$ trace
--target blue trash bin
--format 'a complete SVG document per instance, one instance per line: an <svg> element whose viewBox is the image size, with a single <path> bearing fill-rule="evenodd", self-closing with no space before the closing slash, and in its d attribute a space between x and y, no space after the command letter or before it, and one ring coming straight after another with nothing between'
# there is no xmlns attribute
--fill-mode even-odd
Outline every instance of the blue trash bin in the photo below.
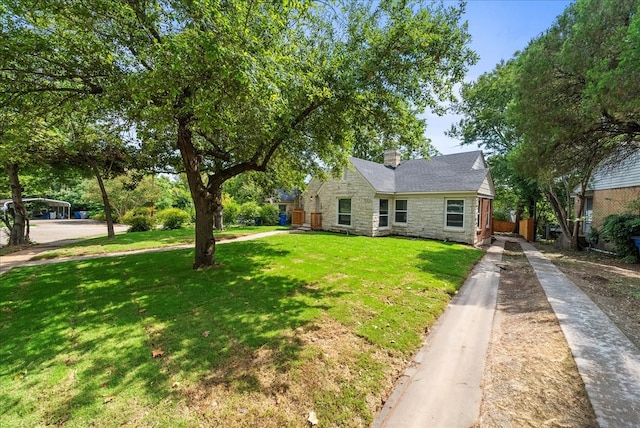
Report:
<svg viewBox="0 0 640 428"><path fill-rule="evenodd" d="M281 213L279 217L279 225L281 226L285 226L286 224L287 218L287 214L285 213Z"/></svg>

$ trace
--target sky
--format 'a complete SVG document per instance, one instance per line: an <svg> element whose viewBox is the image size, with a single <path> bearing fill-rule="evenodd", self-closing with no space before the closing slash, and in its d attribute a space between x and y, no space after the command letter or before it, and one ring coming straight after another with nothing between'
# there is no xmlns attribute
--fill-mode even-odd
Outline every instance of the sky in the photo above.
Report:
<svg viewBox="0 0 640 428"><path fill-rule="evenodd" d="M556 19L572 1L566 0L468 0L464 19L468 20L469 30L472 37L471 47L480 57L478 63L470 68L465 79L468 82L474 81L483 73L492 71L502 59L507 60L511 58L516 51L523 50L531 40L535 38L551 26ZM431 139L434 146L443 154L451 154L479 149L476 145L461 146L457 140L447 137L444 132L461 119L457 115L446 115L441 117L431 114L426 114L427 126L426 135ZM445 4L457 4L454 2L445 0Z"/></svg>

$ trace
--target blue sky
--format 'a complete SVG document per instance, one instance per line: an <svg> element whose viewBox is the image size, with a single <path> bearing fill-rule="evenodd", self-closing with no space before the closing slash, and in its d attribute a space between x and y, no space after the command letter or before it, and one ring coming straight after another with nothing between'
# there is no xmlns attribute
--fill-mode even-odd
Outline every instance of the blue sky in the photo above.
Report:
<svg viewBox="0 0 640 428"><path fill-rule="evenodd" d="M507 60L511 58L516 51L524 49L531 39L535 38L552 25L556 18L572 2L568 0L468 0L465 17L469 25L469 30L472 36L471 48L480 56L478 63L470 69L465 80L473 81L479 76L494 69L495 65L503 59ZM478 146L472 145L460 147L459 142L444 135L451 125L459 120L458 116L450 115L439 117L428 113L426 133L436 148L443 154L448 154L476 150ZM445 4L456 4L445 0Z"/></svg>

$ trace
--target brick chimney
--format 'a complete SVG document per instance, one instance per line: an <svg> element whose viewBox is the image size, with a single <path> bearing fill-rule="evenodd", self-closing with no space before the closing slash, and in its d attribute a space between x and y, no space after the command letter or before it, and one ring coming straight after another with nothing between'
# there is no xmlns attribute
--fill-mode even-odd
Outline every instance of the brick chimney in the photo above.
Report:
<svg viewBox="0 0 640 428"><path fill-rule="evenodd" d="M394 168L398 166L400 164L401 158L401 154L399 150L397 149L391 149L389 150L385 150L384 155L384 164L385 166L389 166Z"/></svg>

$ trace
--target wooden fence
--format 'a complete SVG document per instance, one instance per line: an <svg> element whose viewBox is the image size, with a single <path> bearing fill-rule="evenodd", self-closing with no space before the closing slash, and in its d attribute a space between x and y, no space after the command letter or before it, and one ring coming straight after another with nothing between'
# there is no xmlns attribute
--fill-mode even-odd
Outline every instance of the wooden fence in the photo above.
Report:
<svg viewBox="0 0 640 428"><path fill-rule="evenodd" d="M305 214L304 210L300 209L294 209L292 213L292 225L295 226L301 226L304 222L305 218Z"/></svg>
<svg viewBox="0 0 640 428"><path fill-rule="evenodd" d="M515 227L515 223L513 222L497 220L498 219L493 218L492 220L493 226L493 231L496 232L511 233L514 231Z"/></svg>
<svg viewBox="0 0 640 428"><path fill-rule="evenodd" d="M519 227L519 233L522 237L528 241L533 241L535 237L534 224L534 219L526 219L520 220ZM515 223L506 221L497 220L492 218L493 226L493 232L512 233L515 228Z"/></svg>
<svg viewBox="0 0 640 428"><path fill-rule="evenodd" d="M534 219L528 218L529 219L524 219L520 221L519 228L519 234L526 240L530 242L534 241L535 237L534 223Z"/></svg>

